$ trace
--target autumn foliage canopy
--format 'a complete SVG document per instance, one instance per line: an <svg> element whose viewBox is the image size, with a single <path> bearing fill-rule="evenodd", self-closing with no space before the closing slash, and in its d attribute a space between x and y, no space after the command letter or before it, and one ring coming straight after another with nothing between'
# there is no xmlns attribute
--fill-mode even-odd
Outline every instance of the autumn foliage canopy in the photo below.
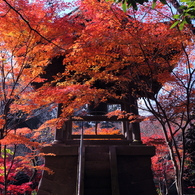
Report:
<svg viewBox="0 0 195 195"><path fill-rule="evenodd" d="M18 133L17 126L20 123L23 116L29 118L34 115L36 109L43 109L50 106L53 108L58 104L62 103L62 113L60 118L50 121L50 125L59 127L67 117L76 111L83 105L95 99L102 101L113 98L121 100L129 92L136 97L145 97L153 99L155 95L166 82L174 80L171 72L182 59L183 53L183 49L190 46L190 33L186 27L182 32L176 29L170 29L172 22L166 19L170 17L170 13L160 2L156 7L157 12L146 7L140 7L139 11L130 10L125 14L120 7L110 2L91 0L76 2L74 6L80 6L69 14L63 12L72 5L61 1L36 0L32 1L23 0L15 1L0 0L0 93L0 101L1 105L0 116L0 144L3 146L9 145L13 146L18 144L18 140L32 148L37 148L39 144L34 141L30 143L30 139L37 139L36 135L28 140L25 136L25 133ZM52 63L55 58L57 63Z"/></svg>
<svg viewBox="0 0 195 195"><path fill-rule="evenodd" d="M174 29L170 31L168 22L163 22L163 16L157 22L151 18L154 13L150 13L144 19L138 14L130 11L128 15L122 11L116 6L104 2L100 3L95 1L83 1L78 10L69 15L60 17L56 14L66 6L68 5L53 3L52 6L47 5L47 1L29 3L26 1L18 1L8 4L2 1L1 6L1 61L3 70L2 74L4 77L2 88L3 94L2 99L13 112L22 111L28 113L37 108L48 105L52 103L63 103L67 108L63 110L68 113L72 112L74 105L73 99L81 105L92 99L97 95L104 99L110 96L124 96L129 89L129 84L136 96L146 96L146 92L158 91L161 85L170 79L170 73L176 65L182 49L181 43L188 43L187 33L182 33ZM47 76L40 76L40 74L48 73L45 68L55 56L64 56L63 64L56 75L52 75L52 81L46 83ZM45 82L45 84L38 90L34 91L30 84L34 82ZM102 84L108 86L106 90L100 89ZM158 9L165 9L160 4Z"/></svg>

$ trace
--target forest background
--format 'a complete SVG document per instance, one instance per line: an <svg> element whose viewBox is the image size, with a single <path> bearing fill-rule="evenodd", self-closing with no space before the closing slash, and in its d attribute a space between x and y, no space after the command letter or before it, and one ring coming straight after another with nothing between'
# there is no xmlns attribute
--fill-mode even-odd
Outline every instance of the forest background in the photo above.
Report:
<svg viewBox="0 0 195 195"><path fill-rule="evenodd" d="M142 124L143 134L142 139L144 143L157 146L157 155L152 159L153 163L154 177L157 188L159 194L168 194L175 193L179 195L190 192L194 193L195 183L194 176L195 172L194 163L195 159L194 152L194 81L194 40L193 17L181 27L180 17L182 13L177 14L177 9L173 8L176 1L167 1L165 5L160 2L150 2L138 6L137 10L130 8L124 13L119 5L110 2L87 0L80 2L76 2L72 5L60 0L50 1L46 0L38 1L19 0L15 1L0 0L0 16L1 20L0 27L0 100L1 104L0 117L0 142L1 146L0 187L0 194L4 195L19 194L36 194L42 170L52 171L43 166L43 162L40 157L45 154L40 153L39 149L45 145L45 133L51 132L60 127L69 116L96 97L102 102L109 98L121 99L125 96L128 86L133 83L132 94L144 102L144 106L140 103L138 108L149 111L152 115L139 117L135 116L139 121L143 120ZM55 110L58 104L63 104L62 111L60 117L44 121L43 125L38 128L21 128L21 124L44 112ZM44 74L53 58L65 56L63 61L64 65L60 71L56 70L45 79ZM94 87L94 83L100 80L106 83L114 83L113 87L104 89ZM80 7L68 14L66 10L73 7ZM186 2L176 2L182 6L186 6ZM116 91L122 87L122 92L120 96ZM25 151L19 152L22 144ZM155 94L152 92L158 87Z"/></svg>

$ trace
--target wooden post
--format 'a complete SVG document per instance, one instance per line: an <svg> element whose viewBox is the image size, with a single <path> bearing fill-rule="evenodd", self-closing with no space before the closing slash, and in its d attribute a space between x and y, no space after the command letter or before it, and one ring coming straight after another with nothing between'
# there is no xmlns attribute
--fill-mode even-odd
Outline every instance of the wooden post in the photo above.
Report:
<svg viewBox="0 0 195 195"><path fill-rule="evenodd" d="M135 123L131 123L130 126L129 131L132 131L133 139L133 143L136 144L142 144L140 132L140 124L137 122L133 122ZM139 115L138 110L137 99L138 98L134 97L130 94L129 98L130 106L130 113L132 113L136 115Z"/></svg>
<svg viewBox="0 0 195 195"><path fill-rule="evenodd" d="M55 134L55 136L53 144L61 144L65 142L65 140L67 140L71 139L72 129L72 122L71 120L67 120L60 129L56 129ZM63 104L59 104L58 106L57 119L61 114L62 113L61 110Z"/></svg>
<svg viewBox="0 0 195 195"><path fill-rule="evenodd" d="M125 135L126 139L130 141L131 142L133 141L132 136L132 132L129 125L130 125L129 121L123 121L123 134ZM128 99L125 99L121 105L121 109L127 112L128 113L130 113L130 108L129 104Z"/></svg>
<svg viewBox="0 0 195 195"><path fill-rule="evenodd" d="M59 129L57 129L55 130L55 134L53 144L59 144L63 143L63 127ZM61 111L62 104L58 104L57 119L59 117L62 112Z"/></svg>

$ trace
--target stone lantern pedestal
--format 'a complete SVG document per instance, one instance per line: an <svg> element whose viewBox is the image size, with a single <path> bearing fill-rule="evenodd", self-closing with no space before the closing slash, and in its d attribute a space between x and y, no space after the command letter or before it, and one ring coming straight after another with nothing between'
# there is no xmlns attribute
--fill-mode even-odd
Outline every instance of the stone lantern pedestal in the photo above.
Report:
<svg viewBox="0 0 195 195"><path fill-rule="evenodd" d="M127 141L119 140L107 140L106 145L104 140L86 140L83 144L83 154L82 158L83 164L81 171L82 175L81 192L82 195L157 195L154 184L151 168L151 158L155 153L154 147L142 145L128 145ZM78 165L79 147L76 143L73 145L56 145L44 148L42 152L55 154L57 156L46 156L46 162L45 166L53 170L54 174L49 176L47 172L44 172L43 178L37 195L77 195L77 175Z"/></svg>

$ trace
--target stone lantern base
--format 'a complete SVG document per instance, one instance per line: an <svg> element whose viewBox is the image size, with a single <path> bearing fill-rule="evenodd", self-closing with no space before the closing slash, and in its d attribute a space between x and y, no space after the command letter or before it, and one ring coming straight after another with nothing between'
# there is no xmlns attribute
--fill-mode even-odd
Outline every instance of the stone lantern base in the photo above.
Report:
<svg viewBox="0 0 195 195"><path fill-rule="evenodd" d="M83 195L157 195L153 181L153 177L151 169L151 158L155 153L155 148L151 146L139 145L129 145L125 143L115 141L116 143L109 144L109 140L105 140L107 144L103 144L103 140L94 142L89 140L90 141L84 141L82 162L83 160L83 165L81 170L82 176L81 191ZM57 156L46 156L46 166L54 171L54 175L48 175L46 171L44 173L40 188L39 187L38 195L78 195L76 190L77 182L78 152L79 148L77 144L71 145L67 145L54 145L50 147L45 147L42 152L49 153L53 153Z"/></svg>

